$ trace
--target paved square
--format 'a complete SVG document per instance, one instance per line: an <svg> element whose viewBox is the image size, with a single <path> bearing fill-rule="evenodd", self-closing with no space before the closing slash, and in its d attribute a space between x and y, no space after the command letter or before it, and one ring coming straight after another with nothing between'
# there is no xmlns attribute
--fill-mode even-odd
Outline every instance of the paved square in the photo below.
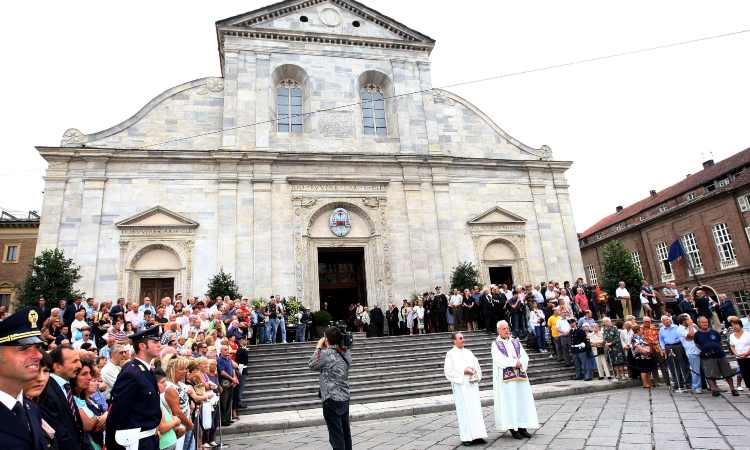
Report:
<svg viewBox="0 0 750 450"><path fill-rule="evenodd" d="M494 421L491 407L484 408L485 420L489 433L488 444L471 448L538 449L690 449L736 449L748 447L747 432L750 421L750 396L746 393L737 398L727 395L715 399L708 394L671 394L662 388L649 393L639 387L583 396L571 396L537 401L537 407L542 428L530 431L534 434L530 440L517 441L504 434L493 431ZM449 449L462 448L458 435L455 412L446 412L391 419L356 422L351 425L354 449ZM286 432L264 432L245 435L233 435L225 440L230 449L329 449L326 427L294 428Z"/></svg>

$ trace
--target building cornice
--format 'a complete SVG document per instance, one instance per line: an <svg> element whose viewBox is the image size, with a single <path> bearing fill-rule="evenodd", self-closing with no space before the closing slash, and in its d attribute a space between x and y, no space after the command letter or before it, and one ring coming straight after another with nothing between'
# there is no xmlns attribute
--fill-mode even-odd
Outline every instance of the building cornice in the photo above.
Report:
<svg viewBox="0 0 750 450"><path fill-rule="evenodd" d="M165 160L177 162L181 161L218 163L232 161L247 164L258 163L293 164L318 163L366 163L399 165L456 166L487 168L510 168L564 172L573 165L571 161L537 160L516 160L510 159L461 157L445 155L411 154L389 154L385 155L362 153L330 153L246 150L248 151L163 149L127 149L83 147L59 147L37 146L40 155L48 161L64 158L85 160L93 158L106 158L108 162L137 160L144 161L156 161Z"/></svg>

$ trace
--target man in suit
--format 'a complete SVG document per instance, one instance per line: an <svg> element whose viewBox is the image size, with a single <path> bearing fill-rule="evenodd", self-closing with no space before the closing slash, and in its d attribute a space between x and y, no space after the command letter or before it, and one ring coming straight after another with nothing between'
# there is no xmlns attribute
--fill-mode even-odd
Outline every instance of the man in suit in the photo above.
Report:
<svg viewBox="0 0 750 450"><path fill-rule="evenodd" d="M76 313L83 308L81 304L81 298L79 297L74 300L74 302L67 305L63 313L63 324L69 327L75 319Z"/></svg>
<svg viewBox="0 0 750 450"><path fill-rule="evenodd" d="M79 353L69 345L61 345L50 353L52 364L52 372L48 383L41 395L39 401L43 419L56 431L55 437L59 450L71 450L88 449L89 447L84 438L82 422L74 398L71 385L81 368Z"/></svg>
<svg viewBox="0 0 750 450"><path fill-rule="evenodd" d="M41 450L45 448L40 414L38 408L24 397L22 390L24 384L35 379L40 371L41 353L38 346L42 343L39 330L40 316L35 308L23 308L0 322L0 444L4 449Z"/></svg>
<svg viewBox="0 0 750 450"><path fill-rule="evenodd" d="M124 436L131 434L130 443L140 450L159 450L159 442L156 432L162 417L157 382L151 367L151 361L159 356L160 350L159 326L154 326L129 336L135 350L135 358L124 365L111 391L111 406L106 427L106 449L111 450L124 449L125 440ZM125 430L132 430L128 434Z"/></svg>
<svg viewBox="0 0 750 450"><path fill-rule="evenodd" d="M50 317L51 313L51 308L47 304L46 299L42 296L40 296L37 302L37 306L35 308L39 316L38 325L42 326L46 320Z"/></svg>

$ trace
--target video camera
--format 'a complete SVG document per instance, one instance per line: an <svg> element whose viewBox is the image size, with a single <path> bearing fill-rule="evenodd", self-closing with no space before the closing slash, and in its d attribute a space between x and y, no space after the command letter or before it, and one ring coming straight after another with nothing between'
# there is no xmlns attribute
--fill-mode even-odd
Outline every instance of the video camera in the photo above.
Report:
<svg viewBox="0 0 750 450"><path fill-rule="evenodd" d="M340 321L331 322L330 325L337 328L341 331L342 335L342 347L349 349L353 347L353 343L354 339L352 332L347 331L348 327L347 328L346 322L340 320Z"/></svg>

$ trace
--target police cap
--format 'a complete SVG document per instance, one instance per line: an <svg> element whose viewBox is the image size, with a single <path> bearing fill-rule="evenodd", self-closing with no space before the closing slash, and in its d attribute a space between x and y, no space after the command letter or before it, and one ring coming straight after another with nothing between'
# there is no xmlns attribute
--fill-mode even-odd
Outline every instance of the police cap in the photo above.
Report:
<svg viewBox="0 0 750 450"><path fill-rule="evenodd" d="M43 342L40 338L41 333L39 324L40 316L37 310L32 307L27 307L19 310L0 322L0 346L17 346L42 344Z"/></svg>

